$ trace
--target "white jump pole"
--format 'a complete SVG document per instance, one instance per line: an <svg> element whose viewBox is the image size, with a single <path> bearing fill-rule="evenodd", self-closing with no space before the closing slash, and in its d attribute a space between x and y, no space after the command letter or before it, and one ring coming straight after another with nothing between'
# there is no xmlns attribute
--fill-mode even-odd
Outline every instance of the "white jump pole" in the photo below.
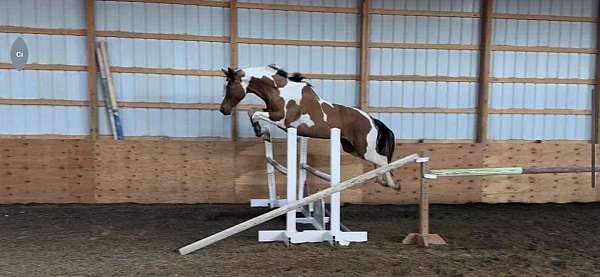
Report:
<svg viewBox="0 0 600 277"><path fill-rule="evenodd" d="M267 161L266 166L268 183L269 199L269 206L272 208L277 206L277 190L276 185L275 170L273 165L268 162ZM271 141L264 140L265 148L265 152L267 159L269 158L273 159L273 149Z"/></svg>
<svg viewBox="0 0 600 277"><path fill-rule="evenodd" d="M340 135L341 137L340 129L336 128L331 129L330 146L330 176L331 178L330 183L332 188L340 184L340 162L341 158L340 145ZM341 193L337 192L331 195L330 204L330 230L333 236L337 236L340 232L341 210L340 205L341 205L340 201Z"/></svg>
<svg viewBox="0 0 600 277"><path fill-rule="evenodd" d="M378 176L402 166L419 158L419 154L413 154L395 161L385 166L380 167L358 176L343 182L336 186L331 187L306 197L297 201L290 202L283 206L234 226L205 238L183 247L178 250L181 255L185 255L224 239L287 213L308 204L332 195L334 193L342 191L363 183Z"/></svg>
<svg viewBox="0 0 600 277"><path fill-rule="evenodd" d="M287 203L291 203L296 201L297 185L296 187L297 179L297 128L288 128L287 131L287 190ZM291 211L287 212L286 225L286 233L288 237L292 237L296 232L296 210Z"/></svg>

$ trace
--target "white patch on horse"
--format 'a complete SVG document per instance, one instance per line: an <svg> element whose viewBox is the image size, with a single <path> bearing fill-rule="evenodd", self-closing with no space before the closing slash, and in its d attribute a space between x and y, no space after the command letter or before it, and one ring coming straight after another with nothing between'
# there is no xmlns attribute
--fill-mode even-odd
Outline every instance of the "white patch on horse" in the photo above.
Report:
<svg viewBox="0 0 600 277"><path fill-rule="evenodd" d="M387 157L378 153L376 149L377 145L377 138L378 130L375 125L371 117L365 112L356 108L352 108L357 111L368 120L371 126L366 138L367 142L367 148L365 153L364 158L373 162L380 166L388 165Z"/></svg>
<svg viewBox="0 0 600 277"><path fill-rule="evenodd" d="M326 101L319 99L319 105L321 109L321 111L323 115L323 121L326 122L327 122L327 114L325 113L323 109L322 104L326 104L330 106L332 109L333 107L334 106L330 103Z"/></svg>
<svg viewBox="0 0 600 277"><path fill-rule="evenodd" d="M244 71L245 75L241 80L241 84L245 92L247 88L252 77L259 78L266 77L274 81L272 76L276 74L277 71L269 67L252 67L250 68L243 68L242 70Z"/></svg>
<svg viewBox="0 0 600 277"><path fill-rule="evenodd" d="M314 121L311 119L310 115L306 114L302 114L297 120L290 123L291 126L295 128L297 128L301 125L304 124L308 127L311 127L315 125Z"/></svg>

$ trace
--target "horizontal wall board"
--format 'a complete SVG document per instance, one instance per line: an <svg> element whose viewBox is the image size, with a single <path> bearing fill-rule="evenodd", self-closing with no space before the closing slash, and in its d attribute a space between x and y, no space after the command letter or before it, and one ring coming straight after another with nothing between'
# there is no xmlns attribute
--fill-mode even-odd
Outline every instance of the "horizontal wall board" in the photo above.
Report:
<svg viewBox="0 0 600 277"><path fill-rule="evenodd" d="M7 33L30 34L35 34L58 35L64 35L85 36L85 29L68 29L46 28L27 27L17 26L12 26L0 25L0 33Z"/></svg>
<svg viewBox="0 0 600 277"><path fill-rule="evenodd" d="M192 5L198 6L219 7L229 7L229 1L211 0L120 0L124 2L143 3L148 3L167 4L171 4ZM99 1L108 1L115 2L110 0L96 0Z"/></svg>
<svg viewBox="0 0 600 277"><path fill-rule="evenodd" d="M129 38L154 39L159 40L169 40L192 41L219 42L228 42L230 37L222 36L204 36L200 35L178 34L172 34L150 33L136 32L114 31L97 31L96 34L99 37L106 37Z"/></svg>

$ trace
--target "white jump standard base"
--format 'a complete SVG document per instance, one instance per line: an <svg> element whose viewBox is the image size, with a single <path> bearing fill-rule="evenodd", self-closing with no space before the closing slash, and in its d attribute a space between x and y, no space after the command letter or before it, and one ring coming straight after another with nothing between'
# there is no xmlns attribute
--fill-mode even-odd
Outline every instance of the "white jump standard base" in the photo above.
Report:
<svg viewBox="0 0 600 277"><path fill-rule="evenodd" d="M303 137L300 140L300 168L297 164L297 130L291 127L287 131L287 168L273 159L273 152L271 142L265 141L269 195L269 199L255 199L251 200L251 206L281 207L305 197L306 190L305 186L307 174L311 174L322 179L329 181L332 187L338 185L340 181L340 159L341 155L340 136L340 129L331 129L331 163L330 161L331 175L322 172L314 169L307 164L307 145L308 139ZM353 232L341 227L340 200L340 192L331 195L330 206L330 217L325 217L325 208L322 201L316 201L297 210L288 212L286 216L286 230L261 230L258 234L259 242L283 241L286 245L313 242L328 242L332 245L348 245L352 242L362 242L367 241L367 232ZM277 199L275 180L275 170L287 176L286 199ZM297 224L312 224L316 230L297 231ZM297 218L297 212L301 212L304 217ZM300 173L297 177L298 169Z"/></svg>

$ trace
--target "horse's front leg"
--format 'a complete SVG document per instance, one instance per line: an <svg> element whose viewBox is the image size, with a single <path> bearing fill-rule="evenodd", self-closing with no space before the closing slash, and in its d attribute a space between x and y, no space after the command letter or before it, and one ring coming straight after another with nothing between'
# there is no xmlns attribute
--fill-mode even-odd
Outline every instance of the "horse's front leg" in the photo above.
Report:
<svg viewBox="0 0 600 277"><path fill-rule="evenodd" d="M268 112L261 111L257 109L253 109L248 112L252 126L255 133L256 137L260 137L269 134L268 130L263 130L262 126L260 124L260 120L268 121L271 122L270 117Z"/></svg>

